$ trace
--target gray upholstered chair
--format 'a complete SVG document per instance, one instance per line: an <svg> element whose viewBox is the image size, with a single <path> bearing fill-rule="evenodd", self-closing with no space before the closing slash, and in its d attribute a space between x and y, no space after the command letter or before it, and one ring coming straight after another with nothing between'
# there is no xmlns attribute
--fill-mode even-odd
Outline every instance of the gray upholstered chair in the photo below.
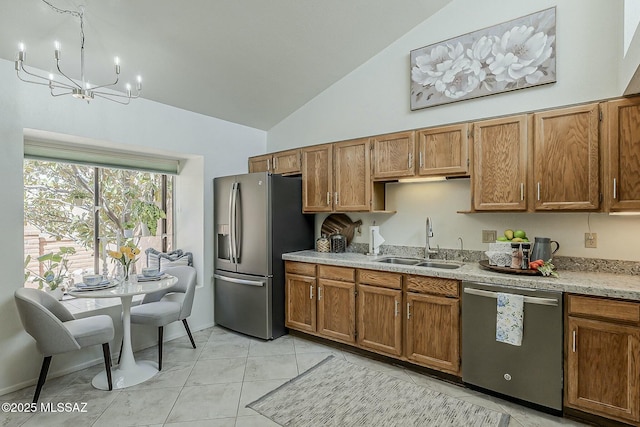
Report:
<svg viewBox="0 0 640 427"><path fill-rule="evenodd" d="M102 344L104 360L109 389L112 390L111 363L109 343L114 337L114 328L112 318L106 315L100 315L77 319L57 300L47 293L37 289L29 288L18 288L14 294L21 321L27 333L35 339L38 350L44 357L33 400L36 404L42 388L45 382L52 356L90 346Z"/></svg>
<svg viewBox="0 0 640 427"><path fill-rule="evenodd" d="M191 313L195 291L196 281L196 269L189 266L168 267L164 272L178 278L177 283L168 289L145 295L140 305L131 308L131 323L149 325L158 327L158 369L162 370L163 336L163 327L173 322L181 320L188 335L194 350L196 346L188 325L187 318Z"/></svg>

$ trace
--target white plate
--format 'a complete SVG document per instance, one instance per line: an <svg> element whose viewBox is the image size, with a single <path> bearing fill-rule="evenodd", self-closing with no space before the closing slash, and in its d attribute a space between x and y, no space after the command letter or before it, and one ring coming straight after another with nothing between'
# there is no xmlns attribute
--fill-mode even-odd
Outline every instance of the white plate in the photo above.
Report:
<svg viewBox="0 0 640 427"><path fill-rule="evenodd" d="M70 289L72 291L84 292L87 291L101 290L111 288L117 286L118 284L117 282L113 282L107 281L106 283L98 285L90 286L82 284L77 285L77 286ZM85 286L80 286L80 285L84 285Z"/></svg>

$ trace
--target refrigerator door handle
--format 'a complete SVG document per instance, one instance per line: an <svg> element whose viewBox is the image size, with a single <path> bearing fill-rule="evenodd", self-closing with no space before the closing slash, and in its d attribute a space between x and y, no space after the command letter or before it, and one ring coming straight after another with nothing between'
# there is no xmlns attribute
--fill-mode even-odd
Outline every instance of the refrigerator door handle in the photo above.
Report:
<svg viewBox="0 0 640 427"><path fill-rule="evenodd" d="M229 195L229 210L228 214L229 216L229 220L230 250L230 254L231 262L235 264L236 263L235 254L235 187L236 183L234 182L232 185Z"/></svg>
<svg viewBox="0 0 640 427"><path fill-rule="evenodd" d="M259 281L249 280L234 278L229 277L218 274L214 274L214 278L222 280L233 283L254 286L261 287L265 286L266 282L264 281Z"/></svg>
<svg viewBox="0 0 640 427"><path fill-rule="evenodd" d="M235 249L235 253L236 263L240 263L240 261L242 250L242 238L243 240L242 231L243 226L242 221L242 214L238 215L238 211L239 195L241 196L240 190L240 182L236 182L235 186L234 207L234 231Z"/></svg>

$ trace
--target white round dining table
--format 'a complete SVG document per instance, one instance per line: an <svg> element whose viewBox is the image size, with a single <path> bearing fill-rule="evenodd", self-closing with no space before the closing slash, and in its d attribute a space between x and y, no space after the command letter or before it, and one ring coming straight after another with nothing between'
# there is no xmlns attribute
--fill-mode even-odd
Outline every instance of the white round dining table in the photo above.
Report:
<svg viewBox="0 0 640 427"><path fill-rule="evenodd" d="M70 289L68 294L78 298L120 298L122 307L123 335L123 347L119 365L112 372L112 383L113 389L120 389L139 384L153 377L158 371L157 362L143 360L136 361L132 350L130 312L133 296L151 293L171 287L179 280L173 276L167 276L157 281L134 282L123 282L114 287L98 290L84 290ZM92 384L96 389L108 390L108 383L105 370L93 377Z"/></svg>

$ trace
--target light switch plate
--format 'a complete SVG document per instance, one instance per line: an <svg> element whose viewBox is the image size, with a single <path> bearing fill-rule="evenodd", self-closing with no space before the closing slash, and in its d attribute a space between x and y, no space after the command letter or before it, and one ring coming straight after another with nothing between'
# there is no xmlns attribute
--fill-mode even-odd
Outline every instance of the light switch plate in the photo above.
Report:
<svg viewBox="0 0 640 427"><path fill-rule="evenodd" d="M585 248L597 248L597 233L585 233Z"/></svg>
<svg viewBox="0 0 640 427"><path fill-rule="evenodd" d="M495 230L482 230L482 243L492 243L496 242L497 236L497 231Z"/></svg>

